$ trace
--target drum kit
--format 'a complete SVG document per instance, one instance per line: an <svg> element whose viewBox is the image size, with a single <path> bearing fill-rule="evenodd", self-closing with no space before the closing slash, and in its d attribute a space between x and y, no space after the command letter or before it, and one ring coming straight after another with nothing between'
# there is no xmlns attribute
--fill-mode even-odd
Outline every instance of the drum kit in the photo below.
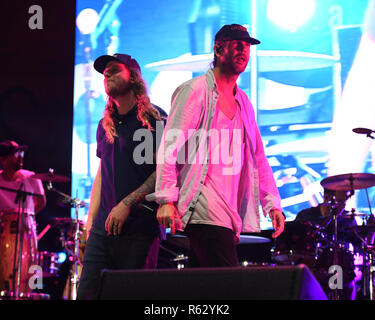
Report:
<svg viewBox="0 0 375 320"><path fill-rule="evenodd" d="M43 300L50 299L48 294L35 292L32 280L53 277L58 274L60 264L56 253L45 251L38 251L38 241L51 226L57 228L60 232L60 241L71 262L71 266L63 295L64 299L75 300L82 267L83 254L85 246L86 232L84 223L78 219L79 209L85 206L85 202L72 198L53 187L52 183L62 183L70 180L66 177L54 174L52 168L48 174L35 174L34 177L47 183L47 190L57 193L61 197L62 202L75 209L75 218L53 218L48 226L37 236L36 229L35 215L24 210L24 202L27 196L42 196L21 190L7 190L16 193L20 211L0 212L0 300ZM302 263L307 265L316 276L323 288L327 287L330 274L328 270L332 266L340 266L344 272L344 281L352 283L355 265L362 269L361 291L363 296L375 301L374 284L375 263L374 259L375 249L375 221L369 201L370 214L357 213L354 209L350 212L345 211L343 205L333 196L330 200L322 204L329 207L330 213L323 223L317 224L295 221L286 222L284 233L275 240L275 244L271 251L272 260L278 265L294 265ZM334 191L346 191L349 196L353 195L355 190L367 189L375 185L375 175L366 173L351 173L327 177L321 181L321 185L326 189ZM252 235L241 235L240 244L257 244L271 241L270 239ZM170 249L166 248L173 257L173 263L177 265L177 269L183 269L188 259L186 255L177 253ZM188 239L183 235L169 235L169 242L177 241L176 246L188 248ZM347 299L340 288L326 290L331 300ZM353 221L357 218L362 218L362 224L346 224L344 229L340 227L341 220ZM360 265L355 263L354 255L362 254L363 260ZM35 275L32 270L33 266L37 266Z"/></svg>
<svg viewBox="0 0 375 320"><path fill-rule="evenodd" d="M375 300L374 291L374 279L375 265L374 260L375 246L374 242L375 236L375 220L371 210L371 206L369 201L370 214L357 213L354 209L349 212L345 210L346 199L340 201L333 196L330 200L320 204L329 208L329 215L318 224L314 224L309 221L295 219L294 221L286 222L284 233L275 240L275 245L271 250L273 262L283 265L293 265L303 263L310 268L326 292L328 297L333 300L352 299L355 295L352 291L361 291L361 295L366 299ZM375 175L366 173L351 173L327 177L321 181L321 185L326 189L336 192L346 191L348 197L352 196L355 190L365 189L368 197L367 189L375 185ZM329 279L333 276L329 271L332 266L338 266L342 271L344 288L337 286L330 286ZM362 277L359 290L353 287L353 282L356 277L355 267L361 268ZM354 256L362 256L362 262L356 264ZM362 218L362 225L358 225L355 221ZM344 290L350 291L348 295Z"/></svg>
<svg viewBox="0 0 375 320"><path fill-rule="evenodd" d="M0 300L50 300L50 294L41 293L37 289L43 289L39 284L43 282L43 278L57 277L59 273L60 264L57 253L45 251L38 251L38 242L51 227L60 229L60 241L67 254L72 265L69 274L64 293L64 299L76 300L77 290L82 264L83 254L86 236L85 227L82 221L78 220L78 210L86 205L78 199L74 199L53 187L52 183L65 183L70 180L66 176L55 174L51 168L48 173L35 174L31 177L47 183L47 190L57 193L60 197L62 202L75 210L76 219L66 218L54 218L37 236L35 214L25 210L24 205L26 197L43 197L42 195L29 192L1 187L0 188L17 194L16 199L19 210L0 212Z"/></svg>
<svg viewBox="0 0 375 320"><path fill-rule="evenodd" d="M375 219L371 212L371 206L369 201L370 214L356 212L353 208L350 212L345 210L346 201L354 194L355 190L366 189L375 186L375 175L366 173L352 173L327 177L321 181L322 188L331 190L331 197L320 205L327 207L327 215L318 219L319 223L315 224L311 222L297 219L285 222L285 230L274 242L271 252L271 263L264 262L260 264L242 260L241 265L246 267L257 266L293 265L304 264L309 267L330 300L353 300L358 298L363 299L375 300L374 287L375 263L374 259L375 249ZM165 251L171 256L170 263L178 269L184 269L189 258L185 253L189 248L189 239L182 233L176 232L176 234L167 234L166 244L172 244L172 249L161 244L161 249ZM239 244L246 246L250 244L254 245L265 244L272 242L269 238L256 235L241 234ZM337 276L342 276L342 286L330 286L330 279L336 275L331 270L337 272ZM346 195L343 199L336 195L338 191ZM361 220L362 224L356 223ZM340 269L330 269L336 267Z"/></svg>

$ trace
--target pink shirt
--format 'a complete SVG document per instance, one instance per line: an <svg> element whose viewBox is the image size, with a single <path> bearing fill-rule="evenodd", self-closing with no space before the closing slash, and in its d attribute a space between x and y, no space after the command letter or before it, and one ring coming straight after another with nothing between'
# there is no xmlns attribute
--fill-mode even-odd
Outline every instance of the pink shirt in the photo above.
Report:
<svg viewBox="0 0 375 320"><path fill-rule="evenodd" d="M201 191L194 211L190 223L195 224L207 224L220 226L232 229L238 238L242 227L242 221L238 211L239 206L238 201L238 194L242 168L244 157L244 132L242 120L238 107L233 120L229 119L218 107L211 129L209 153L210 151L210 161L205 181L201 188Z"/></svg>
<svg viewBox="0 0 375 320"><path fill-rule="evenodd" d="M180 85L175 91L172 97L172 105L157 154L157 164L155 192L146 196L147 201L155 201L160 204L174 201L181 217L182 231L189 222L194 211L200 192L201 186L204 184L209 162L208 141L205 136L211 129L219 95L212 68L206 74L190 80ZM245 92L236 86L235 91L235 98L238 104L244 128L245 135L244 162L242 168L241 180L238 193L239 211L242 221L242 232L260 232L259 202L265 216L273 209L282 210L280 204L281 200L272 172L265 154L263 144L255 118L254 110ZM189 153L189 143L193 140L198 141L196 150L201 157L195 157L194 152ZM195 158L199 161L188 161Z"/></svg>
<svg viewBox="0 0 375 320"><path fill-rule="evenodd" d="M20 189L22 182L23 184L22 190L24 191L42 195L44 195L44 191L42 183L39 179L30 178L35 173L26 169L21 169L21 176L23 177L14 181L8 181L3 178L1 169L0 174L0 186L10 189L16 190ZM17 211L19 204L14 202L15 201L16 193L6 190L0 189L0 211L9 210ZM26 211L30 213L35 213L35 206L33 197L27 195L26 199L25 206Z"/></svg>

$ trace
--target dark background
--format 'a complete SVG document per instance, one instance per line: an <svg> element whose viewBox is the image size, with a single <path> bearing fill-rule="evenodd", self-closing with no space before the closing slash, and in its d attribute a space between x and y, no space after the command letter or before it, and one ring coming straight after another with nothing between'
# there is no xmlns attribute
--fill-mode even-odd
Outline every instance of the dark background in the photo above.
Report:
<svg viewBox="0 0 375 320"><path fill-rule="evenodd" d="M0 3L1 18L0 23L1 32L0 47L0 140L10 139L29 146L29 150L25 153L24 168L39 173L47 173L49 168L53 168L57 174L61 174L70 178L71 170L71 149L73 105L74 54L75 32L75 1L37 1L17 1L5 0ZM37 215L38 233L46 226L51 218L69 216L69 210L57 204L57 195L52 192L46 191L47 201L47 207ZM32 15L28 13L31 5L39 5L43 11L43 29L29 29L29 20ZM46 250L53 251L58 245L52 228L39 243L39 250ZM70 183L54 184L54 187L70 195Z"/></svg>
<svg viewBox="0 0 375 320"><path fill-rule="evenodd" d="M24 168L39 173L46 173L52 167L56 173L71 178L71 149L72 133L75 26L75 1L65 1L61 0L53 1L28 0L16 1L6 0L0 2L0 35L0 141L10 139L29 146L29 150L25 153ZM70 217L70 209L59 205L57 194L46 190L47 207L36 215L37 230L39 234L51 221L55 217ZM57 228L51 228L38 243L39 251L46 251L57 252L62 249ZM44 280L45 291L53 298L59 297L64 286L69 265L65 265L61 269L63 277ZM30 30L28 22L31 16L28 12L31 5L40 5L43 11L43 29ZM71 187L69 182L62 184L54 184L55 188L69 195Z"/></svg>

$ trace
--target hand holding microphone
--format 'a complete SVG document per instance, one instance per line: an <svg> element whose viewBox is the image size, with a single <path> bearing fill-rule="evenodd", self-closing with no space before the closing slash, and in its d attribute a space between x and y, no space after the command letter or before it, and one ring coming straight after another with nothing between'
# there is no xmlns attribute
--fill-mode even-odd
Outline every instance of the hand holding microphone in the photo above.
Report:
<svg viewBox="0 0 375 320"><path fill-rule="evenodd" d="M375 139L373 136L370 135L374 132L375 132L375 131L367 128L357 127L359 128L356 128L352 129L352 131L358 134L365 134L370 138Z"/></svg>

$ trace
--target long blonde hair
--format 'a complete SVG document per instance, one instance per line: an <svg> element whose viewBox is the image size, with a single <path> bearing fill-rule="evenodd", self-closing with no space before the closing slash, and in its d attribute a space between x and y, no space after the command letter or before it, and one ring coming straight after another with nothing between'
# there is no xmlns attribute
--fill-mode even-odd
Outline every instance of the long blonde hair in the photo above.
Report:
<svg viewBox="0 0 375 320"><path fill-rule="evenodd" d="M150 123L150 118L152 117L156 120L162 120L163 118L158 110L151 104L150 99L147 93L147 88L145 83L140 73L138 73L135 69L128 67L130 71L132 81L130 85L135 97L137 110L137 119L142 122L142 125L148 127L146 128L151 131L155 130L153 129ZM106 138L109 143L113 143L117 134L113 119L116 111L116 107L115 103L111 97L108 97L108 101L105 108L103 118L102 124L106 134Z"/></svg>

